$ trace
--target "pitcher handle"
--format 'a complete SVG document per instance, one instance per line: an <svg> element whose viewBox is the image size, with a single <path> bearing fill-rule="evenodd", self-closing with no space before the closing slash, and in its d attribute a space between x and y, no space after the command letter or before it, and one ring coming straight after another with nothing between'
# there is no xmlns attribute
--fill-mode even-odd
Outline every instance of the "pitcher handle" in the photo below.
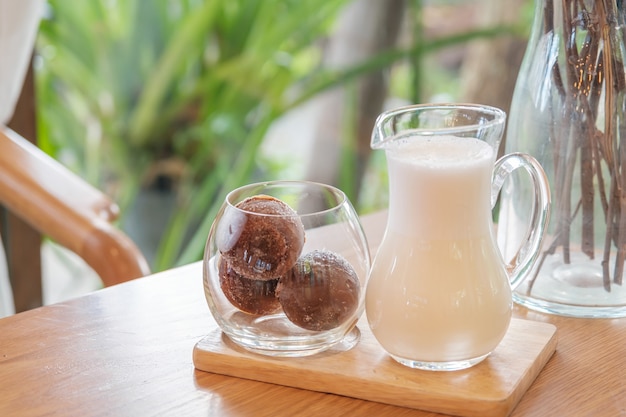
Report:
<svg viewBox="0 0 626 417"><path fill-rule="evenodd" d="M508 272L511 286L513 290L522 282L527 273L531 271L539 255L542 241L544 237L550 214L551 195L547 178L543 169L536 159L525 153L511 153L501 157L495 164L492 177L491 200L491 207L494 207L501 189L507 177L518 168L524 168L530 176L534 187L534 198L530 224L519 249L511 261L506 267Z"/></svg>

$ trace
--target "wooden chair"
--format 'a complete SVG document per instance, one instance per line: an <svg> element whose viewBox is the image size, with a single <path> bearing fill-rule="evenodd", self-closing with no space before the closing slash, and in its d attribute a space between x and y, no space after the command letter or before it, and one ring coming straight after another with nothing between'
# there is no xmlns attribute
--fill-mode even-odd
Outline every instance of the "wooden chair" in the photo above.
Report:
<svg viewBox="0 0 626 417"><path fill-rule="evenodd" d="M93 187L15 132L7 128L0 128L0 203L35 229L75 253L86 261L101 278L105 287L150 274L150 270L147 261L132 240L112 224L119 214L118 206L100 191ZM13 287L21 287L12 276L11 281ZM16 311L21 310L16 299ZM5 251L10 252L10 247Z"/></svg>
<svg viewBox="0 0 626 417"><path fill-rule="evenodd" d="M1 224L0 230L6 254L16 313L42 305L41 263L40 254L41 235L45 235L78 255L100 276L105 287L150 274L150 268L144 256L131 239L112 224L119 215L119 208L109 197L80 178L15 131L5 127L0 127L0 204L3 208L0 214ZM32 140L36 137L34 87L31 67L27 75L11 126L26 135Z"/></svg>
<svg viewBox="0 0 626 417"><path fill-rule="evenodd" d="M35 87L32 64L27 66L20 96L14 108L13 117L9 122L9 128L0 125L0 235L2 239L16 312L23 311L43 304L43 295L41 277L41 246L42 236L47 236L84 259L100 277L104 285L108 286L142 276L150 273L147 261L133 242L112 224L119 214L117 205L101 192L88 184L38 148L35 144L37 140ZM19 58L16 47L28 48L28 26L35 26L41 4L25 1L23 9L15 8L18 27L12 27L11 34L6 31L3 46L8 46L9 58ZM22 67L18 59L14 71L2 71L6 83L20 83L19 71ZM13 106L11 97L2 97L8 105Z"/></svg>

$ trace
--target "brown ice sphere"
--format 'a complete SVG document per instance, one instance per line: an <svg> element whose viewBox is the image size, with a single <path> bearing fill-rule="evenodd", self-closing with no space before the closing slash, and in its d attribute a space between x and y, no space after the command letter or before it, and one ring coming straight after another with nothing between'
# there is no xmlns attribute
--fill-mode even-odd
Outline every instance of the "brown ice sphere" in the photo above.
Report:
<svg viewBox="0 0 626 417"><path fill-rule="evenodd" d="M271 196L258 195L245 199L236 205L238 211L232 210L224 216L218 237L218 248L223 256L237 273L250 279L269 280L279 278L292 268L301 252L305 239L304 226L294 210L284 202Z"/></svg>
<svg viewBox="0 0 626 417"><path fill-rule="evenodd" d="M222 259L219 264L219 274L220 286L225 296L236 308L247 313L257 315L264 315L274 313L280 309L280 304L275 295L278 279L268 280L258 280L246 278L236 273L228 264L228 262Z"/></svg>
<svg viewBox="0 0 626 417"><path fill-rule="evenodd" d="M356 273L350 264L338 254L328 251L313 251L301 257L287 275L280 279L276 290L276 294L288 319L298 326L309 330L320 331L332 329L341 325L356 311L359 303L360 283Z"/></svg>

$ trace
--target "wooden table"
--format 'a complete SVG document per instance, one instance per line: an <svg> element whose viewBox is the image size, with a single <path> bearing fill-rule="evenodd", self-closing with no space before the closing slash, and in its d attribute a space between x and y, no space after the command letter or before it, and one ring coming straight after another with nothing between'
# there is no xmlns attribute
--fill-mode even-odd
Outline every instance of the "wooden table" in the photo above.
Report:
<svg viewBox="0 0 626 417"><path fill-rule="evenodd" d="M195 370L192 361L192 347L215 326L205 302L202 287L200 262L108 288L70 301L25 312L0 320L0 416L302 416L306 415L335 416L430 416L434 414L366 401L229 377ZM558 327L559 344L556 352L513 412L512 416L626 416L626 319L604 320L576 319L540 314L516 306L516 317L553 323ZM385 218L377 215L363 219L371 243L379 242Z"/></svg>

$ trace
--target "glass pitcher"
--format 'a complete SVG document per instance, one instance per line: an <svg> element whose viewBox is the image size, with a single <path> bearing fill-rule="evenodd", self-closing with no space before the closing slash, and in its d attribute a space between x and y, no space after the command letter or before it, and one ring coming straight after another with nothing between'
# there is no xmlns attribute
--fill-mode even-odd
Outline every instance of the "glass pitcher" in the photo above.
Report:
<svg viewBox="0 0 626 417"><path fill-rule="evenodd" d="M371 269L366 295L366 313L371 330L381 345L396 361L413 368L436 370L457 370L475 365L488 356L502 340L509 326L512 309L512 288L520 284L537 259L549 213L549 188L541 166L530 156L523 154L509 154L495 162L506 119L505 113L497 108L468 104L406 106L384 113L377 120L372 137L371 148L386 150L389 179L389 207L387 228ZM509 264L505 263L495 241L492 218L492 210L503 182L516 168L524 168L534 184L534 212L525 242Z"/></svg>

